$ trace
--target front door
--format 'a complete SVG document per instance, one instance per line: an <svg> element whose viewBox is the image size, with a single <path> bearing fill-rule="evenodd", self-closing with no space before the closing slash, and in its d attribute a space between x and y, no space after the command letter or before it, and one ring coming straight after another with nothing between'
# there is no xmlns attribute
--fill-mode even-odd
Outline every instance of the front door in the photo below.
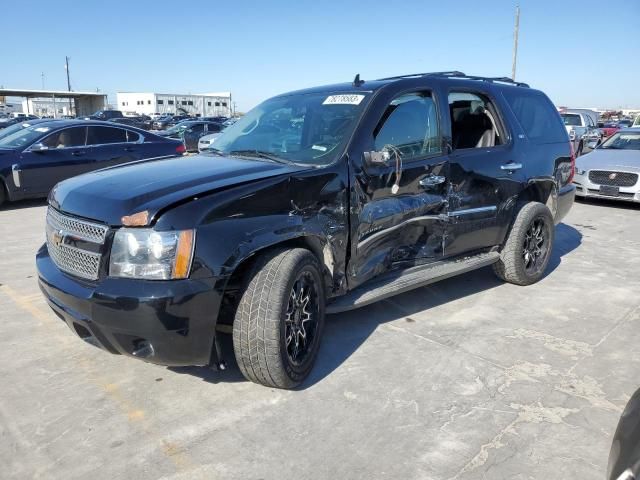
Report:
<svg viewBox="0 0 640 480"><path fill-rule="evenodd" d="M352 243L352 251L349 272L350 289L384 272L411 266L417 262L433 261L442 258L442 245L445 222L448 164L447 155L443 152L438 111L431 91L417 91L402 94L374 109L377 123L366 126L364 148L374 152L382 152L386 159L384 163L363 160L362 170L355 174L352 183L352 203L356 210L352 212Z"/></svg>
<svg viewBox="0 0 640 480"><path fill-rule="evenodd" d="M23 181L25 192L29 195L46 195L56 183L76 175L82 173L84 164L91 161L90 154L86 146L86 127L70 127L54 132L39 142L46 146L48 150L34 151L30 147L21 152L19 167Z"/></svg>

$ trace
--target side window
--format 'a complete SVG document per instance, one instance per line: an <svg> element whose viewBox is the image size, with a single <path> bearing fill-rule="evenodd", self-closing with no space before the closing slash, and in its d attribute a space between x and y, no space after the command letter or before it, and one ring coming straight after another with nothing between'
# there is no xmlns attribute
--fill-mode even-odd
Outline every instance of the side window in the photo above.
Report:
<svg viewBox="0 0 640 480"><path fill-rule="evenodd" d="M138 133L133 131L127 130L126 133L127 138L127 142L131 143L135 143L139 141L140 141L141 137Z"/></svg>
<svg viewBox="0 0 640 480"><path fill-rule="evenodd" d="M192 132L199 133L204 132L204 124L195 124L197 125L190 126L189 129Z"/></svg>
<svg viewBox="0 0 640 480"><path fill-rule="evenodd" d="M86 134L86 127L70 127L54 133L45 138L42 143L52 149L75 147L85 146Z"/></svg>
<svg viewBox="0 0 640 480"><path fill-rule="evenodd" d="M220 125L216 124L208 124L207 129L208 132L215 133L220 132Z"/></svg>
<svg viewBox="0 0 640 480"><path fill-rule="evenodd" d="M119 143L123 143L127 142L126 130L119 128L106 127L98 126L89 126L88 141L88 145L97 145Z"/></svg>
<svg viewBox="0 0 640 480"><path fill-rule="evenodd" d="M387 108L380 122L374 131L374 143L376 151L381 151L387 146L395 147L401 153L403 160L407 160L440 153L441 149L440 132L437 112L434 101L429 92L418 92L405 94L393 100Z"/></svg>
<svg viewBox="0 0 640 480"><path fill-rule="evenodd" d="M506 143L504 134L500 127L497 110L487 97L480 93L460 92L453 91L449 95L448 99L451 122L452 136L452 149L487 148Z"/></svg>
<svg viewBox="0 0 640 480"><path fill-rule="evenodd" d="M515 88L504 88L503 94L525 133L530 140L539 143L556 143L568 141L567 133L562 120L556 109L551 102L543 93L520 87ZM570 121L566 115L565 122ZM573 123L566 123L570 125Z"/></svg>

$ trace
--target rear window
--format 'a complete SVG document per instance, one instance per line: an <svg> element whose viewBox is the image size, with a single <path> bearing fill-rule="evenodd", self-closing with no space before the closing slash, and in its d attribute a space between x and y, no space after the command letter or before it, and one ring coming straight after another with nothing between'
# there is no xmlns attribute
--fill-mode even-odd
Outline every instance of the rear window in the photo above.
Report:
<svg viewBox="0 0 640 480"><path fill-rule="evenodd" d="M528 138L537 143L550 143L567 142L568 138L566 130L560 117L554 106L546 96L540 92L523 88L510 88L503 90L503 94Z"/></svg>

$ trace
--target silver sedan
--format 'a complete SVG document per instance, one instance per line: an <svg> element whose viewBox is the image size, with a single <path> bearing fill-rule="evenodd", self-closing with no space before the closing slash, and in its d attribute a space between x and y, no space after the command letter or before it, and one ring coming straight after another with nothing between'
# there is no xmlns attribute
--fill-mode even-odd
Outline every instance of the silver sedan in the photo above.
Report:
<svg viewBox="0 0 640 480"><path fill-rule="evenodd" d="M640 129L625 129L617 132L605 141L592 152L582 156L576 160L575 176L573 181L576 186L576 195L583 197L594 197L636 202L640 202Z"/></svg>

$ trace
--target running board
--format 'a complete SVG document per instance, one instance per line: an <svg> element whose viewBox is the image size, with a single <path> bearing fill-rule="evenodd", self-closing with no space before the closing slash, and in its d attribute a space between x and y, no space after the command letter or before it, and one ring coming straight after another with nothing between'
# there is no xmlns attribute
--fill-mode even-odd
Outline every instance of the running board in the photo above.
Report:
<svg viewBox="0 0 640 480"><path fill-rule="evenodd" d="M498 261L500 254L496 252L488 252L471 256L459 257L455 259L442 261L414 267L398 272L385 275L379 279L375 279L338 298L326 307L326 313L331 314L338 313L359 308L386 298L437 282L467 272L490 265Z"/></svg>

